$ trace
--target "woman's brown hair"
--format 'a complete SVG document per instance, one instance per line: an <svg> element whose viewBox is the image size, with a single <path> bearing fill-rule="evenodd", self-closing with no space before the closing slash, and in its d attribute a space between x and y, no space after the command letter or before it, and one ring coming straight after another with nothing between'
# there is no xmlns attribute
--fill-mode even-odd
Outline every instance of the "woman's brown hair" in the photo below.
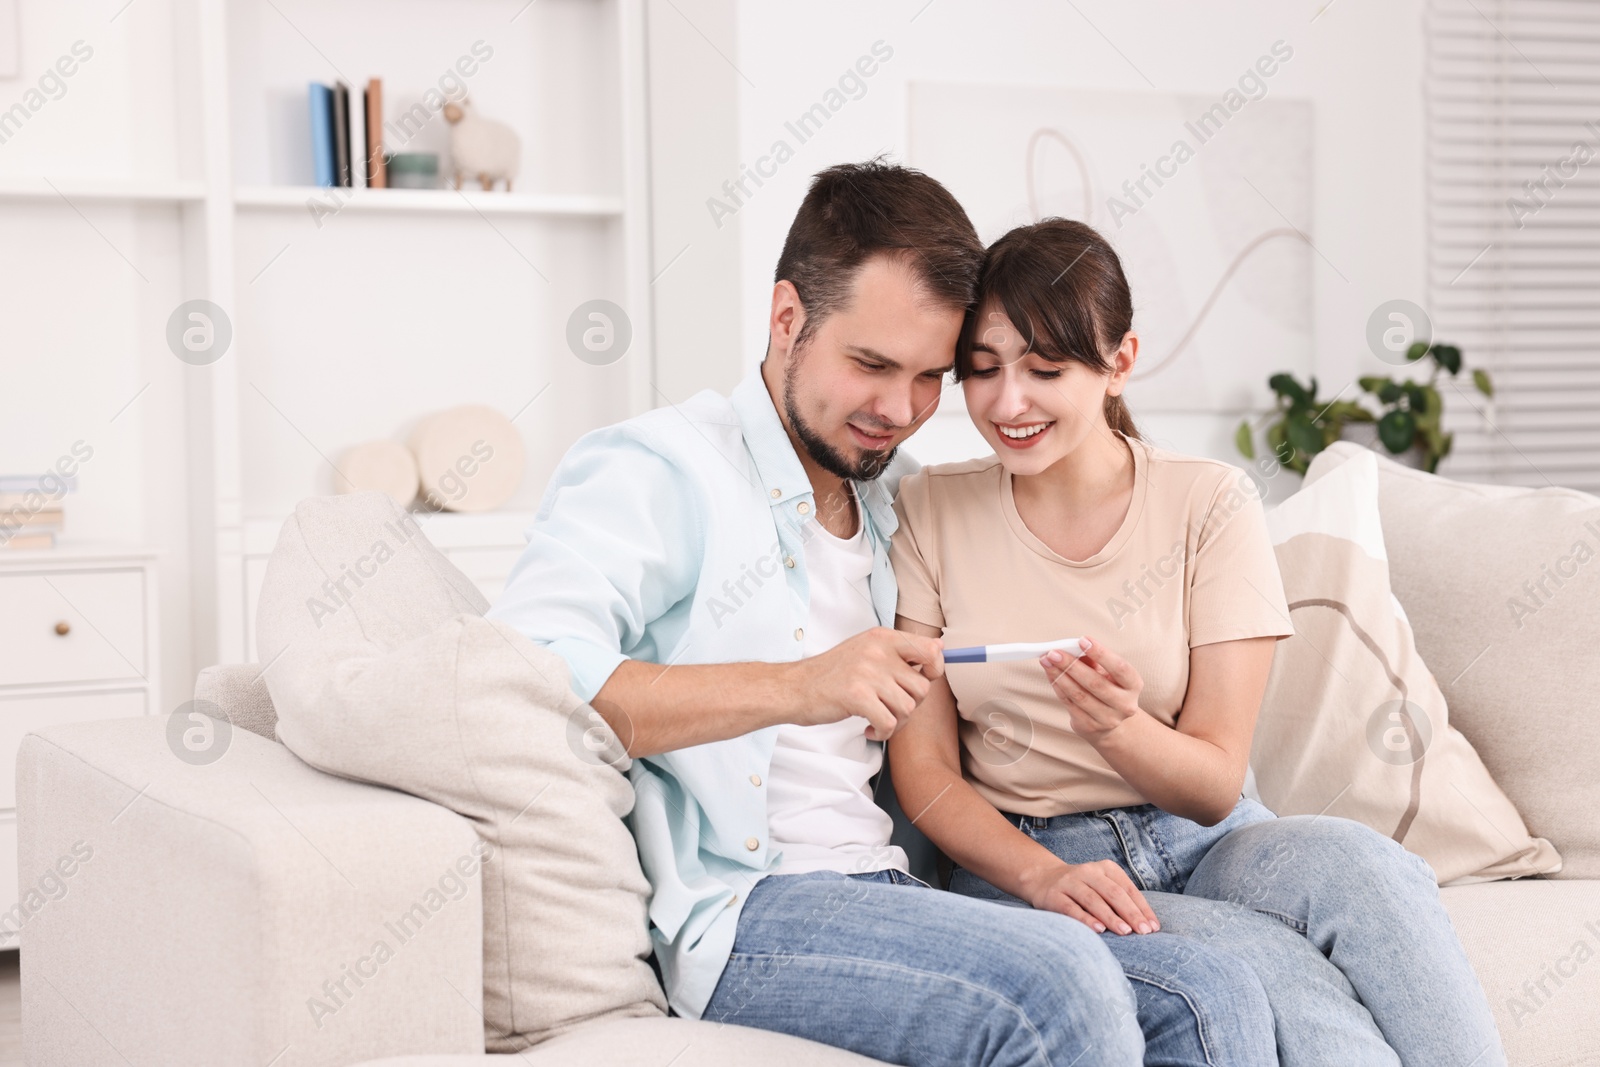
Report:
<svg viewBox="0 0 1600 1067"><path fill-rule="evenodd" d="M1131 293L1118 256L1107 241L1090 226L1073 220L1050 218L1011 230L990 247L978 279L976 300L969 309L957 347L954 375L959 382L972 372L972 351L984 328L980 318L987 302L996 301L1026 340L1028 349L1051 362L1077 361L1104 375L1115 369L1111 357L1132 325ZM1106 395L1105 416L1109 427L1135 440L1140 436L1122 396Z"/></svg>

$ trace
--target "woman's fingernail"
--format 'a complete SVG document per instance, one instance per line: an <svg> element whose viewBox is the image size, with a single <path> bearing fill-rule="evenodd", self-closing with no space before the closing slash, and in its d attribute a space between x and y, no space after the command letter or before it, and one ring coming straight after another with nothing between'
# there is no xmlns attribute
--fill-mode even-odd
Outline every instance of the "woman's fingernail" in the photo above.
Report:
<svg viewBox="0 0 1600 1067"><path fill-rule="evenodd" d="M1129 934L1133 931L1125 922L1119 925L1120 932L1124 934Z"/></svg>
<svg viewBox="0 0 1600 1067"><path fill-rule="evenodd" d="M1087 638L1082 638L1080 644L1083 649L1091 648L1093 644L1091 640Z"/></svg>
<svg viewBox="0 0 1600 1067"><path fill-rule="evenodd" d="M1152 931L1147 923L1141 923L1138 928L1141 934L1147 934Z"/></svg>

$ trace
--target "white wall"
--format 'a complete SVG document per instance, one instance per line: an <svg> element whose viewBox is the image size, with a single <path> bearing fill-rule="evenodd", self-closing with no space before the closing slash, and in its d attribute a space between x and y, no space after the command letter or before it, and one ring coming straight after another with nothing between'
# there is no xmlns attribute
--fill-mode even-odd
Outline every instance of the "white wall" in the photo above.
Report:
<svg viewBox="0 0 1600 1067"><path fill-rule="evenodd" d="M739 77L726 58L737 50L736 0L652 0L647 4L653 243L652 289L656 324L656 403L680 402L701 389L731 390L746 363L741 326L748 308L742 307L740 227L736 218L719 227L710 224L701 200L738 165Z"/></svg>
<svg viewBox="0 0 1600 1067"><path fill-rule="evenodd" d="M1314 107L1313 170L1313 314L1316 372L1324 398L1383 365L1366 352L1365 320L1378 303L1400 296L1424 303L1421 0L1375 5L1335 4L1319 16L1314 4L1240 0L1200 5L1168 0L1137 5L1081 0L1075 5L1029 0L1000 5L944 0L875 4L828 0L807 4L801 18L792 6L745 0L738 4L739 158L748 165L785 134L783 124L814 104L848 66L880 39L893 49L860 99L850 101L740 208L744 358L751 367L764 349L771 270L810 175L825 166L884 153L905 160L908 81L995 83L1218 95L1279 38L1292 45L1295 57L1272 78L1271 93L1308 99ZM1230 441L1241 414L1163 413L1140 417L1137 389L1128 398L1148 437L1165 446L1243 463ZM909 447L925 463L987 452L958 405L950 399Z"/></svg>

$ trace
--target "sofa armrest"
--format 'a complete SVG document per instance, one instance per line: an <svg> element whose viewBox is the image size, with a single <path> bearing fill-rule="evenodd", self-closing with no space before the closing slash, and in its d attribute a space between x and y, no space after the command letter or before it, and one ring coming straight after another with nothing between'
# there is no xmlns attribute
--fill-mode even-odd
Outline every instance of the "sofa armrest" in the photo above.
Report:
<svg viewBox="0 0 1600 1067"><path fill-rule="evenodd" d="M277 715L259 663L213 665L202 669L196 679L194 697L195 701L208 701L216 705L233 726L249 730L269 740L276 740Z"/></svg>
<svg viewBox="0 0 1600 1067"><path fill-rule="evenodd" d="M480 840L467 819L413 796L328 776L302 763L286 748L245 730L214 724L213 763L183 745L187 720L147 717L49 727L25 736L18 753L19 908L3 920L20 928L25 1053L29 1064L202 1064L343 1065L387 1054L483 1052Z"/></svg>

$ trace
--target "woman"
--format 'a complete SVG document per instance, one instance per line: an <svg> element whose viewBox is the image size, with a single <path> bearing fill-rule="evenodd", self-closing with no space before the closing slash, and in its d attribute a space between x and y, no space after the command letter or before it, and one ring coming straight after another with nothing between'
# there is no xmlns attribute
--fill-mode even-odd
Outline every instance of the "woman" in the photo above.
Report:
<svg viewBox="0 0 1600 1067"><path fill-rule="evenodd" d="M1439 900L1433 873L1424 861L1359 823L1330 816L1280 818L1240 793L1276 640L1293 632L1260 502L1243 473L1228 464L1154 448L1140 438L1121 396L1139 353L1128 286L1115 252L1091 227L1057 218L1014 230L993 245L956 356L969 414L996 455L922 470L900 484L893 551L900 629L943 638L946 647L1084 637L1083 657L1052 652L1037 661L953 665L890 743L893 780L903 808L956 865L950 887L955 892L1058 912L1097 930L1113 948L1157 930L1180 934L1200 952L1240 955L1257 969L1272 1005L1282 1063L1496 1065L1505 1057L1484 996Z"/></svg>

